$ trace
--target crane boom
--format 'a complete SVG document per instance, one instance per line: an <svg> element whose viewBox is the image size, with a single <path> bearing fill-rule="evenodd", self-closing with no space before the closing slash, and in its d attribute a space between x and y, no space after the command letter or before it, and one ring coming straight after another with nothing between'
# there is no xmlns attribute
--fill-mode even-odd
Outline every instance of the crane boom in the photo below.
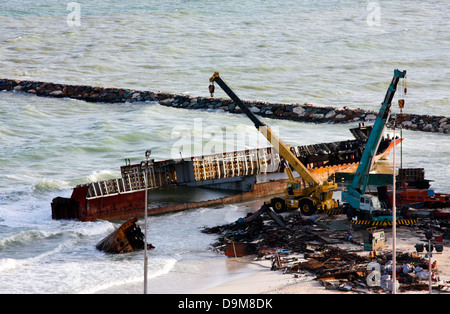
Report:
<svg viewBox="0 0 450 314"><path fill-rule="evenodd" d="M262 126L267 126L263 122L258 119L254 114L241 100L231 89L223 80L220 76L218 72L215 72L211 78L210 77L210 82L216 82L229 97L233 100L235 104L239 106L243 112L247 115L254 124L257 129L258 129ZM210 90L211 94L214 92Z"/></svg>
<svg viewBox="0 0 450 314"><path fill-rule="evenodd" d="M310 172L298 159L291 151L287 145L275 135L269 127L257 118L255 114L251 111L220 77L218 72L215 72L213 76L209 79L211 83L216 82L243 112L248 116L260 133L262 133L278 152L299 175L307 182L312 185L319 185L319 183ZM211 94L214 90L210 90ZM293 175L288 173L290 177Z"/></svg>
<svg viewBox="0 0 450 314"><path fill-rule="evenodd" d="M355 208L359 208L360 197L365 193L369 177L369 172L372 166L373 158L376 152L388 118L389 120L391 103L393 99L400 78L404 78L406 75L406 71L400 71L396 69L392 80L390 84L385 97L375 121L367 142L356 172L351 184L348 188L348 192L343 192L342 196L349 204Z"/></svg>

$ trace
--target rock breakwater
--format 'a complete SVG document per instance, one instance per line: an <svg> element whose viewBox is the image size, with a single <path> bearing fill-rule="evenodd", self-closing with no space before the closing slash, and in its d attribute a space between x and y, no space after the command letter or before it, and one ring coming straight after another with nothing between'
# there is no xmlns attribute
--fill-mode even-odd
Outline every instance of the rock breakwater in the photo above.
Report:
<svg viewBox="0 0 450 314"><path fill-rule="evenodd" d="M236 107L232 100L226 99L206 97L197 97L160 92L142 91L129 89L97 87L82 85L74 85L35 81L0 79L0 90L28 93L46 97L72 98L90 102L115 103L155 101L164 106L188 109L213 110L221 110L232 113L241 113L240 109ZM314 123L335 123L370 122L375 120L377 112L350 108L321 107L306 103L302 104L290 104L272 103L257 101L243 101L254 113L263 117ZM436 132L450 134L450 117L412 114L392 114L387 126L392 128L396 120L404 129L430 132Z"/></svg>

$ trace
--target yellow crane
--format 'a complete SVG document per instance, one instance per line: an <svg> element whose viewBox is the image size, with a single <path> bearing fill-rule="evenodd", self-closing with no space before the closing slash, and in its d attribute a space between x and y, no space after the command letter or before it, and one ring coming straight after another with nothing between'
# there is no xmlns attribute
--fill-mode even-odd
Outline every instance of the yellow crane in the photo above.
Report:
<svg viewBox="0 0 450 314"><path fill-rule="evenodd" d="M312 215L318 210L328 211L338 208L338 203L332 198L333 191L337 189L337 184L329 181L319 182L291 151L288 145L284 144L272 131L269 127L257 118L254 114L240 99L221 78L217 71L210 79L210 83L209 90L212 97L214 92L214 83L217 83L242 111L251 119L255 126L275 148L279 154L288 164L286 170L289 180L285 193L286 198L275 198L271 199L271 205L276 212L281 212L289 209L294 210L299 209L305 215ZM294 178L291 168L296 171L305 182L307 186L302 186L301 180Z"/></svg>

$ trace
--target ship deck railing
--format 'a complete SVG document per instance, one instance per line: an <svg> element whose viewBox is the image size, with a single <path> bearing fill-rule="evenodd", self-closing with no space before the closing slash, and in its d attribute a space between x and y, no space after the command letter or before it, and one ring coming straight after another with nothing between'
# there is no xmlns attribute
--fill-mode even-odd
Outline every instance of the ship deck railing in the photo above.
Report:
<svg viewBox="0 0 450 314"><path fill-rule="evenodd" d="M270 147L263 148L251 149L239 151L220 153L191 157L193 170L194 176L192 180L196 182L200 181L217 180L233 177L250 176L265 173L272 173L279 170L280 161L280 157L274 149ZM176 184L177 180L177 175L173 166L174 160L165 160L158 162L152 162L148 167L143 169L140 164L133 165L129 165L122 172L122 177L113 179L90 183L86 198L93 199L134 192L145 191L147 183L147 189L153 189ZM145 176L147 171L147 179Z"/></svg>

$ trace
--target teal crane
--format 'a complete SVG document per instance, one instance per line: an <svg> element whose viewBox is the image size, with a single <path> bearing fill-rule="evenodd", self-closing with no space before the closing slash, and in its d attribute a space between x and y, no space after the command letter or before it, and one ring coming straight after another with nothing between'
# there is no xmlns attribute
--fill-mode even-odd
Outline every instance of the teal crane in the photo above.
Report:
<svg viewBox="0 0 450 314"><path fill-rule="evenodd" d="M381 221L390 224L389 219L392 215L386 215L381 208L378 198L372 195L365 194L368 183L370 170L372 166L374 156L378 148L386 124L389 118L391 112L390 110L392 101L396 91L399 80L406 77L406 71L400 71L396 69L394 75L373 126L355 174L351 183L348 187L346 191L342 192L342 201L348 205L347 214L350 220L367 222L373 225L377 225L376 221Z"/></svg>

